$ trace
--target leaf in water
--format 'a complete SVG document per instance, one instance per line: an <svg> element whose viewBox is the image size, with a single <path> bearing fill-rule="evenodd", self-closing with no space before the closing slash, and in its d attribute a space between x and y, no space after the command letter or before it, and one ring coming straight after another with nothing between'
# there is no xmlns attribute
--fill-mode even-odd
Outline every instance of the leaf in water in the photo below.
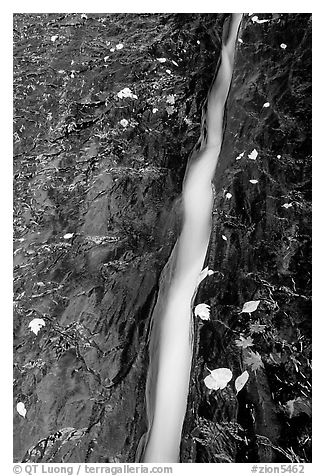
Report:
<svg viewBox="0 0 325 476"><path fill-rule="evenodd" d="M244 356L244 361L245 365L250 366L253 371L255 371L259 369L264 367L264 365L261 357L259 353L257 352L250 351L248 355L245 358Z"/></svg>
<svg viewBox="0 0 325 476"><path fill-rule="evenodd" d="M18 413L24 418L25 418L27 412L25 406L23 402L18 402L16 408Z"/></svg>
<svg viewBox="0 0 325 476"><path fill-rule="evenodd" d="M33 332L37 335L40 329L45 326L45 322L43 319L39 318L35 318L30 322L28 326L31 330Z"/></svg>
<svg viewBox="0 0 325 476"><path fill-rule="evenodd" d="M244 155L245 152L243 152L237 156L236 159L236 160L240 160Z"/></svg>
<svg viewBox="0 0 325 476"><path fill-rule="evenodd" d="M251 301L245 302L241 311L241 313L250 313L255 311L258 307L260 303L260 300L256 300L258 301Z"/></svg>
<svg viewBox="0 0 325 476"><path fill-rule="evenodd" d="M252 179L248 181L253 184L257 184L258 182L259 181L255 179Z"/></svg>
<svg viewBox="0 0 325 476"><path fill-rule="evenodd" d="M203 320L209 320L210 318L210 306L206 304L202 303L196 306L194 310L194 313L196 317L200 317Z"/></svg>
<svg viewBox="0 0 325 476"><path fill-rule="evenodd" d="M232 378L232 371L228 368L220 368L214 370L210 372L210 376L206 377L205 382L207 386L206 379L208 379L208 383L213 386L207 388L211 388L216 390L220 389L224 389ZM207 378L210 377L209 379Z"/></svg>
<svg viewBox="0 0 325 476"><path fill-rule="evenodd" d="M167 61L166 58L157 58L157 60L161 63L165 63Z"/></svg>
<svg viewBox="0 0 325 476"><path fill-rule="evenodd" d="M256 160L256 159L258 155L258 153L256 149L254 149L248 156L248 158L252 160Z"/></svg>
<svg viewBox="0 0 325 476"><path fill-rule="evenodd" d="M235 340L236 346L241 347L244 349L250 347L254 345L253 340L251 337L246 338L242 336L240 336L240 338Z"/></svg>
<svg viewBox="0 0 325 476"><path fill-rule="evenodd" d="M207 267L200 272L198 279L197 286L208 276L210 276L214 274L215 272Z"/></svg>
<svg viewBox="0 0 325 476"><path fill-rule="evenodd" d="M249 373L245 370L235 381L235 388L238 394L239 392L244 386L247 382L249 378Z"/></svg>
<svg viewBox="0 0 325 476"><path fill-rule="evenodd" d="M291 203L286 203L281 206L287 209L293 206L293 204Z"/></svg>
<svg viewBox="0 0 325 476"><path fill-rule="evenodd" d="M65 239L69 239L73 237L74 233L68 233L64 235L63 238Z"/></svg>

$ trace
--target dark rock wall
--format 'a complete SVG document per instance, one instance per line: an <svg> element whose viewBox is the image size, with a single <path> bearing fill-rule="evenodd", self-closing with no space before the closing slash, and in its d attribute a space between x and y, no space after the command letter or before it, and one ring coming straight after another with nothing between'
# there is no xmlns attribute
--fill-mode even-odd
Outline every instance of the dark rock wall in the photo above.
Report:
<svg viewBox="0 0 325 476"><path fill-rule="evenodd" d="M87 14L87 18L78 14L14 15L14 247L14 330L15 334L14 365L14 459L18 461L71 462L133 462L138 441L145 428L145 386L149 321L157 293L157 280L176 240L180 219L177 199L187 158L199 135L201 110L217 62L223 15L201 14ZM226 134L220 163L216 176L216 201L213 230L207 264L217 272L203 283L196 300L211 305L211 322L196 322L196 342L188 409L181 454L183 461L310 461L310 210L311 148L310 87L311 35L310 14L259 15L271 21L259 25L245 18L238 48L234 80L228 103ZM203 383L208 368L230 367L236 377L246 368L251 376L246 386L237 396L231 383L226 389L209 394ZM259 308L252 314L238 314L245 300L261 300ZM28 326L37 317L46 322L36 336ZM136 98L118 98L117 93L127 87ZM15 411L18 401L26 406L25 418ZM255 161L247 157L254 148L259 152Z"/></svg>

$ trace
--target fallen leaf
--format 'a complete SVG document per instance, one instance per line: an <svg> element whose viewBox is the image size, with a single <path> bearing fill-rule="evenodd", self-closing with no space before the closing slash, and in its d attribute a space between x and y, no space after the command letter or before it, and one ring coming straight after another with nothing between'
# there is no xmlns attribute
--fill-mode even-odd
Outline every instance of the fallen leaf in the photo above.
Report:
<svg viewBox="0 0 325 476"><path fill-rule="evenodd" d="M244 356L244 361L245 365L250 366L253 371L255 371L259 369L264 367L264 365L261 357L259 353L257 352L250 351L248 355L245 358Z"/></svg>
<svg viewBox="0 0 325 476"><path fill-rule="evenodd" d="M263 104L263 108L267 108L271 105L269 104L271 103L267 102Z"/></svg>
<svg viewBox="0 0 325 476"><path fill-rule="evenodd" d="M51 37L51 41L54 42L58 39L59 36L58 35L54 35L52 36Z"/></svg>
<svg viewBox="0 0 325 476"><path fill-rule="evenodd" d="M256 160L256 159L258 155L258 153L256 149L254 149L248 156L248 158L252 160Z"/></svg>
<svg viewBox="0 0 325 476"><path fill-rule="evenodd" d="M260 303L260 300L256 300L258 301L251 301L245 302L241 311L241 313L250 313L255 311L258 307Z"/></svg>
<svg viewBox="0 0 325 476"><path fill-rule="evenodd" d="M228 192L229 193L226 193L225 197L226 195L226 199L231 199L232 198L232 194Z"/></svg>
<svg viewBox="0 0 325 476"><path fill-rule="evenodd" d="M73 237L74 233L68 233L64 235L63 238L65 239L69 239Z"/></svg>
<svg viewBox="0 0 325 476"><path fill-rule="evenodd" d="M198 279L197 286L208 276L210 276L214 274L215 272L207 267L200 272Z"/></svg>
<svg viewBox="0 0 325 476"><path fill-rule="evenodd" d="M290 400L286 402L283 406L283 407L289 418L295 417L303 413L308 414L306 415L311 416L311 403L309 399L300 397L295 398L297 399Z"/></svg>
<svg viewBox="0 0 325 476"><path fill-rule="evenodd" d="M250 324L250 331L253 333L259 333L264 332L264 331L266 327L266 325L256 324Z"/></svg>
<svg viewBox="0 0 325 476"><path fill-rule="evenodd" d="M31 330L33 332L37 335L40 329L45 326L45 322L43 319L39 318L35 318L30 322L28 326Z"/></svg>
<svg viewBox="0 0 325 476"><path fill-rule="evenodd" d="M83 13L82 15L81 13L81 19L88 19L88 16L87 15Z"/></svg>
<svg viewBox="0 0 325 476"><path fill-rule="evenodd" d="M119 122L122 126L126 128L127 127L129 123L128 120L124 119L120 120Z"/></svg>
<svg viewBox="0 0 325 476"><path fill-rule="evenodd" d="M269 22L271 20L265 19L261 20L257 17L259 16L256 16L256 15L252 17L251 20L254 23L262 24L263 23Z"/></svg>
<svg viewBox="0 0 325 476"><path fill-rule="evenodd" d="M255 179L252 179L248 181L253 184L257 184L258 182L259 181Z"/></svg>
<svg viewBox="0 0 325 476"><path fill-rule="evenodd" d="M158 110L157 108L153 108L152 111L153 115L154 114L159 111Z"/></svg>
<svg viewBox="0 0 325 476"><path fill-rule="evenodd" d="M243 152L237 156L236 159L236 160L240 160L244 155L245 152Z"/></svg>
<svg viewBox="0 0 325 476"><path fill-rule="evenodd" d="M166 68L166 73L171 74L171 70L167 69Z"/></svg>
<svg viewBox="0 0 325 476"><path fill-rule="evenodd" d="M120 50L125 46L121 43L117 45L116 44L116 49L119 50Z"/></svg>
<svg viewBox="0 0 325 476"><path fill-rule="evenodd" d="M17 411L24 419L25 417L27 412L25 406L23 402L18 402L16 406Z"/></svg>
<svg viewBox="0 0 325 476"><path fill-rule="evenodd" d="M175 104L175 95L168 95L166 99L166 102L170 104Z"/></svg>
<svg viewBox="0 0 325 476"><path fill-rule="evenodd" d="M138 99L138 96L132 93L130 89L129 88L125 88L123 89L117 93L117 95L120 99L127 98Z"/></svg>
<svg viewBox="0 0 325 476"><path fill-rule="evenodd" d="M235 381L235 388L238 394L239 392L244 386L247 382L249 378L249 373L245 370Z"/></svg>
<svg viewBox="0 0 325 476"><path fill-rule="evenodd" d="M210 375L207 376L204 380L205 385L210 389L216 390L220 389L224 389L232 378L232 372L230 369L226 368L221 368L210 371Z"/></svg>
<svg viewBox="0 0 325 476"><path fill-rule="evenodd" d="M293 206L293 204L291 203L286 203L281 206L287 209Z"/></svg>
<svg viewBox="0 0 325 476"><path fill-rule="evenodd" d="M222 239L225 241L227 241L227 237L224 235L222 235Z"/></svg>
<svg viewBox="0 0 325 476"><path fill-rule="evenodd" d="M280 46L282 49L286 49L287 47L288 46L284 43L281 43Z"/></svg>
<svg viewBox="0 0 325 476"><path fill-rule="evenodd" d="M244 41L240 38L238 38L238 42L242 44L243 42Z"/></svg>
<svg viewBox="0 0 325 476"><path fill-rule="evenodd" d="M203 320L210 320L210 306L206 304L202 303L200 304L199 304L195 307L194 312L195 316L200 318Z"/></svg>
<svg viewBox="0 0 325 476"><path fill-rule="evenodd" d="M157 58L157 60L161 63L165 63L167 61L166 58Z"/></svg>
<svg viewBox="0 0 325 476"><path fill-rule="evenodd" d="M241 347L244 349L254 345L253 340L251 337L246 338L242 336L240 336L240 338L235 340L236 346Z"/></svg>

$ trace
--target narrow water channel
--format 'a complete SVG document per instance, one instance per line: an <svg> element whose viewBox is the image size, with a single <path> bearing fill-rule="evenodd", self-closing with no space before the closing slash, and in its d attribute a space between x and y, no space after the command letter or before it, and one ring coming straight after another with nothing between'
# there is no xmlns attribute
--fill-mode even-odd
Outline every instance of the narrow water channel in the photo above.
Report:
<svg viewBox="0 0 325 476"><path fill-rule="evenodd" d="M242 14L232 14L224 23L222 46L215 77L209 92L202 118L202 132L198 145L189 159L183 183L182 199L183 217L182 230L169 259L161 275L158 298L152 317L149 350L150 360L147 379L146 393L148 430L139 443L137 455L137 460L144 462L179 462L179 452L182 428L186 410L192 357L193 328L192 317L192 305L197 291L199 275L203 267L210 238L213 201L212 182L222 143L225 106L231 83L237 37L242 17Z"/></svg>

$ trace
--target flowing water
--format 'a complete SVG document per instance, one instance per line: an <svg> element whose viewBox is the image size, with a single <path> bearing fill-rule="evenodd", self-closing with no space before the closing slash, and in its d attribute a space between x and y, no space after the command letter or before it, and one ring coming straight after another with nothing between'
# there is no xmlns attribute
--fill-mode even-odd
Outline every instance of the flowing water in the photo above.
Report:
<svg viewBox="0 0 325 476"><path fill-rule="evenodd" d="M231 20L227 19L224 26L223 43L216 76L208 96L206 115L202 115L202 133L199 143L201 151L192 155L189 160L183 183L182 203L183 207L183 223L181 233L161 277L158 299L153 313L150 343L150 363L147 382L147 410L149 426L147 434L143 436L139 446L140 458L145 462L179 462L179 449L183 422L186 411L193 347L192 305L196 294L200 272L203 267L208 247L211 231L213 200L212 181L221 147L225 103L230 87L236 40L242 16L233 14Z"/></svg>

